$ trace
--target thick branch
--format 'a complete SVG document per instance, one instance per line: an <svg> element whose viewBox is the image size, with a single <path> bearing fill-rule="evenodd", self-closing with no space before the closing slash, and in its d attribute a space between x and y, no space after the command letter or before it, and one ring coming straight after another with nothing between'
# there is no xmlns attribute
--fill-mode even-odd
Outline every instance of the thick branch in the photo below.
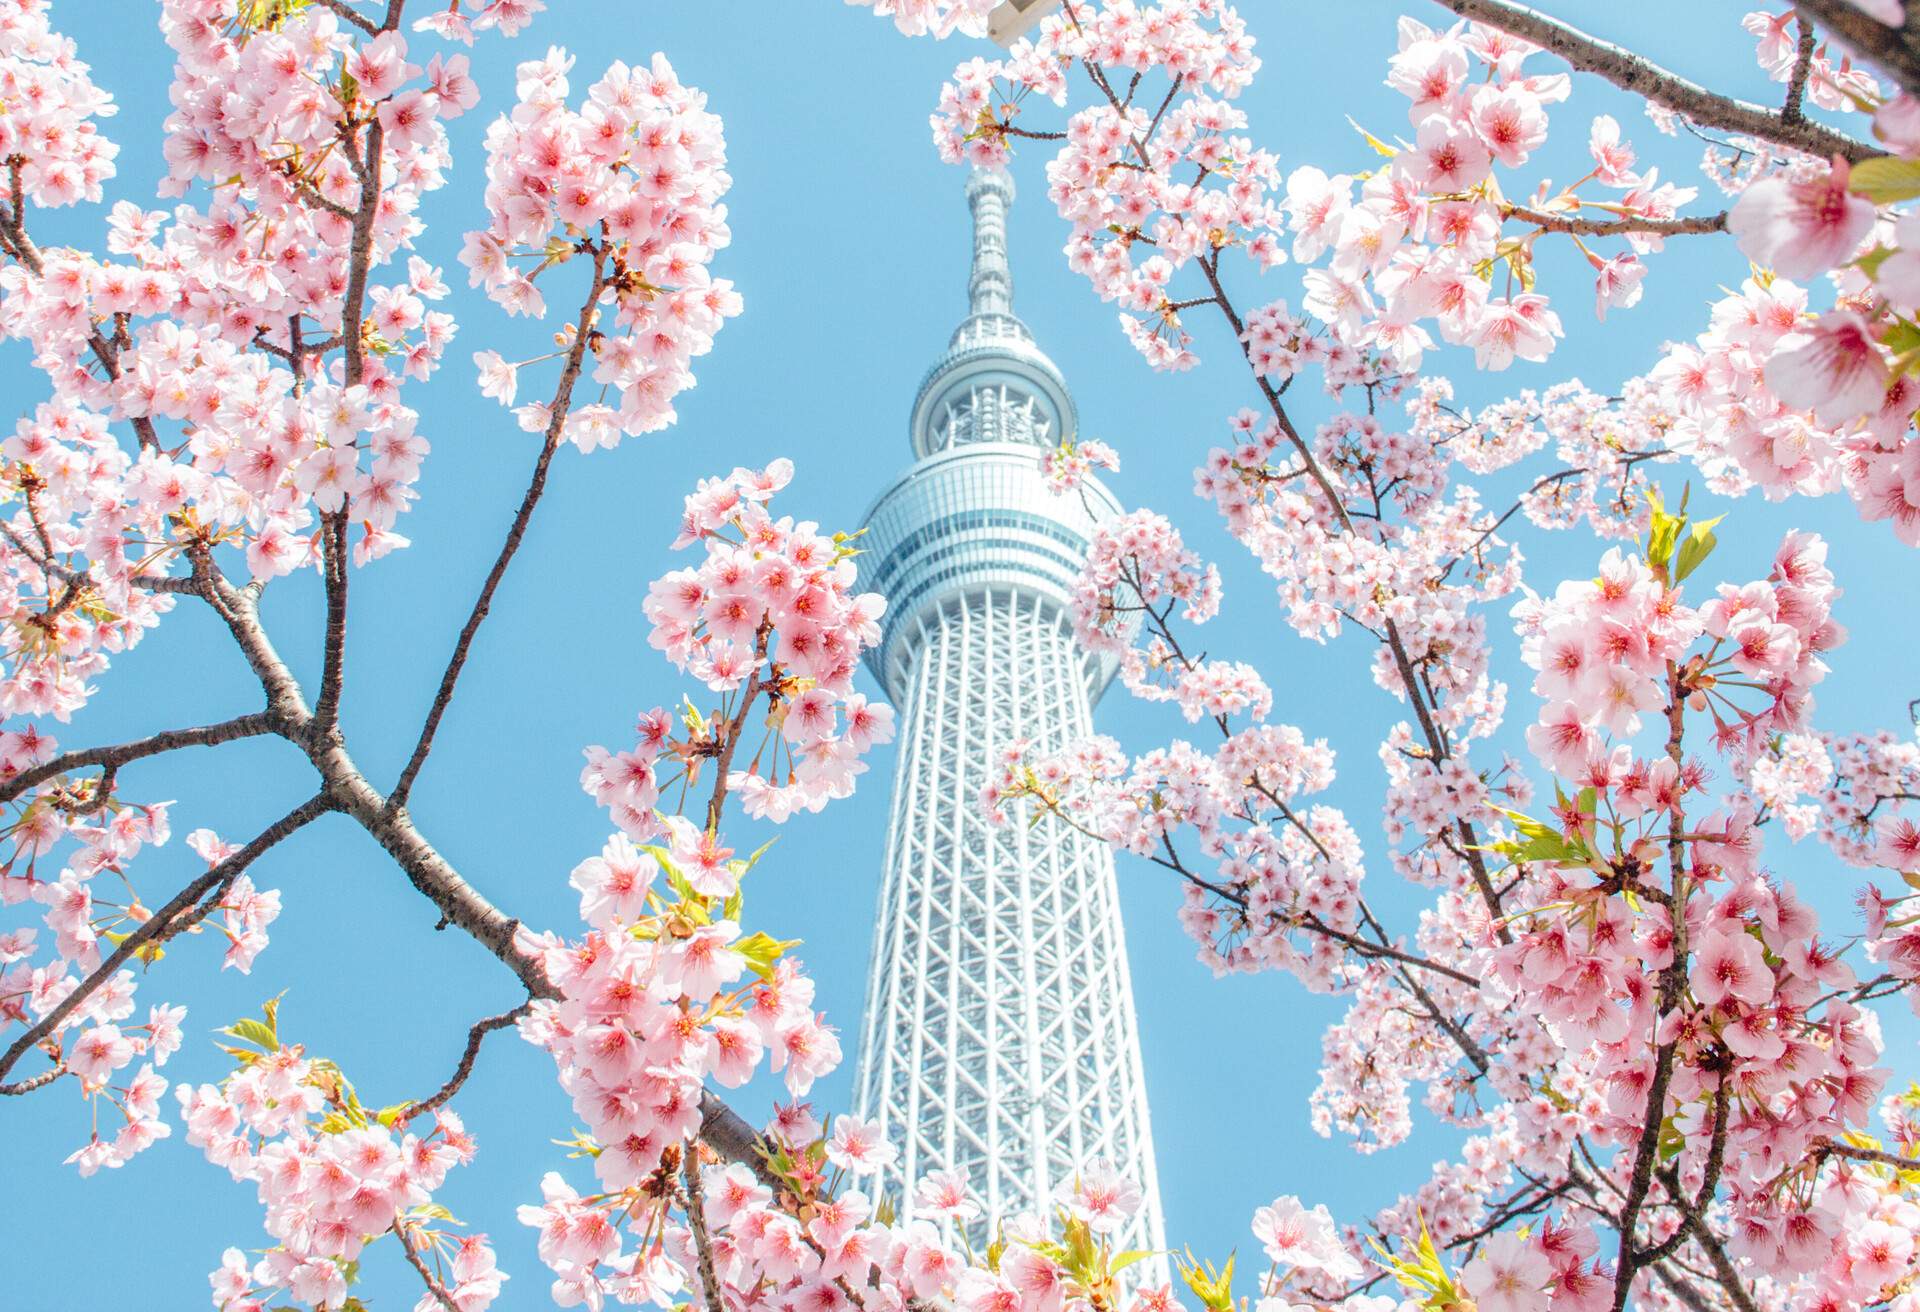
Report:
<svg viewBox="0 0 1920 1312"><path fill-rule="evenodd" d="M1797 40L1795 61L1790 72L1781 112L1783 122L1794 123L1804 120L1804 96L1817 44L1814 26L1804 14L1796 14Z"/></svg>
<svg viewBox="0 0 1920 1312"><path fill-rule="evenodd" d="M336 513L321 515L322 566L325 596L325 623L322 676L314 717L314 732L326 733L335 727L344 680L345 644L349 580L349 562L347 544L348 508L344 506Z"/></svg>
<svg viewBox="0 0 1920 1312"><path fill-rule="evenodd" d="M760 1181L777 1191L784 1186L780 1178L770 1170L763 1155L760 1134L723 1100L710 1091L703 1090L701 1101L702 1119L698 1136L723 1156L746 1165L753 1170Z"/></svg>
<svg viewBox="0 0 1920 1312"><path fill-rule="evenodd" d="M1854 163L1886 152L1803 118L1788 119L1782 112L1715 93L1624 48L1592 36L1528 6L1504 0L1436 0L1465 18L1485 23L1543 47L1581 71L1590 72L1702 125L1757 138L1820 158L1839 155ZM1827 23L1826 11L1852 11L1846 0L1804 0L1799 6ZM1830 30L1841 33L1841 25L1828 23Z"/></svg>
<svg viewBox="0 0 1920 1312"><path fill-rule="evenodd" d="M1739 1312L1758 1312L1756 1304L1720 1240L1697 1217L1690 1222L1696 1244L1705 1252L1717 1278L1717 1287Z"/></svg>

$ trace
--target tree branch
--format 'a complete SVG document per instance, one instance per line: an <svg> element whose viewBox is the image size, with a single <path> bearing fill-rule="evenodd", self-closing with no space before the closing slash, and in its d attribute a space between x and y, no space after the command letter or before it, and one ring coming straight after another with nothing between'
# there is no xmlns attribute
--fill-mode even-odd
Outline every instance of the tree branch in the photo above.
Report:
<svg viewBox="0 0 1920 1312"><path fill-rule="evenodd" d="M1782 112L1715 93L1620 46L1599 39L1525 5L1503 0L1437 0L1441 5L1466 18L1485 23L1543 47L1581 71L1590 72L1700 124L1761 139L1799 152L1823 158L1839 155L1853 163L1887 152L1803 118L1788 120ZM1803 0L1799 7L1825 22L1837 34L1845 34L1822 11L1855 11L1843 0Z"/></svg>
<svg viewBox="0 0 1920 1312"><path fill-rule="evenodd" d="M352 8L345 0L314 0L322 7L332 12L369 35L376 35L381 30L372 21Z"/></svg>
<svg viewBox="0 0 1920 1312"><path fill-rule="evenodd" d="M683 1146L683 1170L686 1192L685 1211L696 1248L698 1272L704 1301L708 1312L725 1312L714 1268L712 1250L704 1210L698 1161L699 1146L697 1140L689 1140Z"/></svg>
<svg viewBox="0 0 1920 1312"><path fill-rule="evenodd" d="M1898 28L1888 26L1872 18L1847 0L1795 0L1795 8L1803 18L1812 18L1854 52L1882 69L1910 94L1920 95L1920 14L1911 4L1907 7L1905 25Z"/></svg>
<svg viewBox="0 0 1920 1312"><path fill-rule="evenodd" d="M443 1284L426 1266L416 1247L409 1238L405 1222L396 1218L392 1230L408 1262L420 1276L433 1299L447 1312L462 1312Z"/></svg>
<svg viewBox="0 0 1920 1312"><path fill-rule="evenodd" d="M520 921L504 914L468 883L420 833L404 809L396 809L365 779L336 735L317 741L304 731L311 718L298 684L276 652L257 615L257 597L246 589L235 588L202 560L196 560L195 585L220 614L265 690L271 711L286 725L289 738L302 742L334 805L351 816L386 850L416 889L439 909L443 922L460 928L515 973L532 997L551 999L559 995L536 961L522 953L514 940ZM759 1133L715 1094L703 1090L700 1136L724 1156L749 1166L764 1182L779 1183L759 1154Z"/></svg>
<svg viewBox="0 0 1920 1312"><path fill-rule="evenodd" d="M1796 14L1797 30L1797 45L1795 61L1790 73L1780 114L1783 121L1790 124L1804 121L1804 96L1816 47L1816 33L1813 25L1804 14Z"/></svg>
<svg viewBox="0 0 1920 1312"><path fill-rule="evenodd" d="M131 762L185 747L217 745L238 739L278 732L278 726L269 712L257 712L206 726L167 731L127 743L68 752L27 770L0 784L0 803L11 801L42 782L75 769L96 765L112 770Z"/></svg>
<svg viewBox="0 0 1920 1312"><path fill-rule="evenodd" d="M404 809L415 781L427 760L440 723L450 703L478 630L487 617L495 594L521 544L543 493L570 409L572 391L581 372L593 326L596 305L605 285L606 245L595 246L592 281L575 326L575 334L555 391L545 438L530 481L509 531L457 640L412 753L390 795L389 806Z"/></svg>
<svg viewBox="0 0 1920 1312"><path fill-rule="evenodd" d="M146 945L163 942L199 922L216 907L225 889L261 855L335 806L326 796L316 796L270 825L242 849L207 870L122 940L114 952L66 997L0 1055L0 1075L4 1075L33 1046L56 1031L67 1017Z"/></svg>
<svg viewBox="0 0 1920 1312"><path fill-rule="evenodd" d="M1900 1171L1920 1171L1920 1158L1908 1157L1888 1151L1858 1147L1829 1140L1817 1144L1814 1150L1815 1157L1837 1156L1868 1163L1888 1166Z"/></svg>
<svg viewBox="0 0 1920 1312"><path fill-rule="evenodd" d="M30 1093L48 1085L67 1073L66 1065L63 1059L47 1070L27 1079L12 1084L0 1084L0 1096L20 1096Z"/></svg>
<svg viewBox="0 0 1920 1312"><path fill-rule="evenodd" d="M1513 204L1504 204L1501 208L1503 217L1515 218L1534 225L1544 232L1597 237L1637 234L1664 236L1697 235L1727 231L1728 212L1661 220L1648 218L1584 219Z"/></svg>
<svg viewBox="0 0 1920 1312"><path fill-rule="evenodd" d="M530 1012L532 1003L531 999L508 1011L484 1018L470 1028L465 1046L454 1073L435 1093L426 1099L412 1103L395 1120L396 1125L404 1125L421 1115L444 1106L458 1091L471 1075L484 1039L492 1032L511 1026Z"/></svg>
<svg viewBox="0 0 1920 1312"><path fill-rule="evenodd" d="M344 355L343 382L350 390L364 380L366 343L362 322L369 275L373 259L374 228L382 195L384 128L377 117L366 126L363 154L354 153L350 127L340 131L349 161L355 163L360 183L359 202L354 214L340 327ZM343 505L334 515L321 514L322 567L325 578L326 616L322 679L314 717L314 731L326 735L334 730L344 676L345 636L349 572L347 545L348 505ZM291 339L296 355L300 354L297 334Z"/></svg>
<svg viewBox="0 0 1920 1312"><path fill-rule="evenodd" d="M34 565L70 585L96 588L100 585L91 575L39 554L29 547L10 524L0 519L0 536L4 536L13 546L27 556ZM132 584L147 591L186 595L196 590L191 580L164 575L136 575L131 576Z"/></svg>
<svg viewBox="0 0 1920 1312"><path fill-rule="evenodd" d="M786 1185L768 1166L762 1154L761 1135L725 1101L710 1091L703 1089L701 1099L702 1120L698 1133L700 1138L726 1158L747 1165L761 1182L777 1192Z"/></svg>

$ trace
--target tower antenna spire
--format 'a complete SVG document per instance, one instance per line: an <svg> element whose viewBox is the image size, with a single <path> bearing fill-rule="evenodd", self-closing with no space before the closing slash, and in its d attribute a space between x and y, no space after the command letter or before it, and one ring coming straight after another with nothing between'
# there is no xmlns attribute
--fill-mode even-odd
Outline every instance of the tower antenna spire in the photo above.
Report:
<svg viewBox="0 0 1920 1312"><path fill-rule="evenodd" d="M971 315L1013 314L1013 286L1006 241L1006 215L1015 193L1011 176L1002 169L974 168L969 178L966 193L972 216L972 264L968 283Z"/></svg>

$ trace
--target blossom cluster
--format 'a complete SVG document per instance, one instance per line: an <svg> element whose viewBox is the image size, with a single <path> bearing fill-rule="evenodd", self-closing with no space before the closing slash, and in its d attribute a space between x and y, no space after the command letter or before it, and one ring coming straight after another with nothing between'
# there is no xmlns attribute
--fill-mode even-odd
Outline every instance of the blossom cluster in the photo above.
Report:
<svg viewBox="0 0 1920 1312"><path fill-rule="evenodd" d="M1661 248L1661 230L1696 193L1641 170L1615 119L1599 115L1588 132L1593 169L1570 186L1515 202L1523 186L1500 187L1498 171L1522 169L1547 138L1549 106L1569 96L1568 76L1525 71L1535 47L1481 23L1436 30L1404 17L1386 83L1407 98L1411 141L1394 144L1368 134L1366 140L1388 163L1366 175L1332 174L1309 164L1282 175L1275 155L1244 136L1246 116L1231 103L1260 67L1244 22L1229 4L1076 4L1044 21L1001 60L970 60L944 88L931 124L943 158L1001 164L1020 137L1053 135L1021 126L1022 101L1037 95L1065 104L1065 66L1077 61L1129 77L1127 95L1099 80L1106 101L1072 114L1048 171L1051 199L1074 228L1068 259L1104 299L1120 305L1123 332L1156 368L1185 369L1195 360L1181 315L1188 304L1171 287L1175 275L1197 260L1217 280L1221 252L1239 246L1260 270L1292 259L1307 265L1302 321L1281 302L1248 312L1245 327L1261 372L1283 383L1302 364L1327 356L1336 370L1372 352L1413 371L1436 340L1470 347L1482 369L1547 357L1563 330L1536 283L1534 247L1543 236L1569 232L1596 273L1596 313L1640 300L1644 254ZM1594 208L1616 217L1625 249L1606 255L1581 240L1571 220ZM1171 82L1163 102L1139 87L1148 72Z"/></svg>
<svg viewBox="0 0 1920 1312"><path fill-rule="evenodd" d="M54 1080L71 1079L92 1112L88 1141L66 1159L84 1175L121 1164L172 1131L159 1115L159 1100L169 1083L156 1073L180 1047L185 1008L162 1003L148 1006L145 1022L134 1022L138 981L133 969L108 969L104 954L153 914L135 893L130 868L143 849L164 845L171 836L170 804L106 806L97 783L86 786L61 784L22 802L7 824L10 849L0 872L0 908L34 908L51 942L31 924L0 931L0 1036L13 1042L16 1029L33 1028L55 1061ZM246 970L267 941L266 927L278 912L278 895L236 878L207 901L230 945L223 964ZM0 772L11 775L53 754L51 738L12 730L0 734ZM212 864L219 841L207 830L196 830L186 841ZM124 903L115 900L120 890L95 895L101 877L126 889ZM105 978L67 1007L85 975ZM103 1134L102 1113L117 1120L118 1128ZM57 859L60 868L51 879L41 872Z"/></svg>
<svg viewBox="0 0 1920 1312"><path fill-rule="evenodd" d="M1072 610L1076 637L1094 651L1123 651L1138 630L1140 615L1157 607L1178 605L1185 620L1199 624L1217 613L1220 599L1219 571L1186 548L1178 531L1161 515L1139 510L1100 525L1089 547L1086 565L1077 581Z"/></svg>
<svg viewBox="0 0 1920 1312"><path fill-rule="evenodd" d="M1920 796L1920 744L1883 732L1843 736L1802 732L1779 735L1749 767L1748 780L1755 798L1778 814L1788 835L1797 840L1813 834L1848 865L1894 871L1906 887L1891 894L1871 883L1860 891L1868 958L1895 980L1920 981L1920 885L1920 828L1910 804ZM1920 1008L1920 996L1909 991L1909 1002Z"/></svg>
<svg viewBox="0 0 1920 1312"><path fill-rule="evenodd" d="M673 397L694 383L689 361L707 351L725 319L739 313L742 303L727 280L712 278L707 265L730 239L722 197L730 186L721 121L705 109L705 95L681 83L665 56L655 54L645 69L616 62L590 88L580 111L567 106L572 56L557 48L518 67L516 109L496 119L487 136L487 227L469 232L461 256L474 284L511 313L543 317L547 306L537 281L543 273L585 253L595 260L594 300L613 307L608 321L589 320L594 380L615 389L618 406L597 402L568 409L563 435L584 451L617 445L622 435L656 431L674 422ZM484 389L506 405L515 400L518 366L489 351L476 354ZM540 433L553 422L551 405L534 401L515 411L524 428ZM524 257L538 261L526 272L514 262Z"/></svg>
<svg viewBox="0 0 1920 1312"><path fill-rule="evenodd" d="M344 1306L364 1248L391 1234L417 1260L424 1249L443 1270L435 1283L464 1310L483 1312L500 1293L503 1280L485 1234L455 1237L428 1224L452 1219L432 1198L453 1167L471 1162L476 1148L459 1117L443 1107L433 1112L433 1128L423 1135L405 1130L414 1110L407 1103L372 1114L336 1066L279 1041L276 1008L268 1006L265 1022L248 1019L222 1031L242 1046L227 1048L239 1061L236 1070L220 1083L176 1088L187 1141L237 1180L256 1184L267 1231L277 1242L252 1263L239 1248L228 1248L210 1279L215 1312L263 1312L282 1293L321 1311ZM419 1312L443 1306L431 1286L416 1306Z"/></svg>
<svg viewBox="0 0 1920 1312"><path fill-rule="evenodd" d="M736 470L725 478L706 479L687 499L677 547L699 545L706 554L700 565L671 572L655 581L644 604L652 645L724 701L712 716L691 715L683 738L673 737L674 718L657 709L641 717L638 741L630 752L590 748L582 782L628 834L642 841L662 832L654 807L674 765L692 783L758 695L771 699L765 739L751 750L752 767L741 769L726 757L713 764L751 817L783 821L797 809L818 812L831 798L848 796L867 751L893 737L893 710L853 690L860 652L879 644L885 602L878 594L854 592L857 574L846 535L821 536L815 523L771 516L767 503L792 476L792 462L781 460L761 471Z"/></svg>
<svg viewBox="0 0 1920 1312"><path fill-rule="evenodd" d="M1077 441L1066 441L1042 454L1041 469L1049 490L1055 493L1064 493L1076 489L1097 467L1116 472L1119 468L1118 454L1111 445L1096 439L1081 439Z"/></svg>
<svg viewBox="0 0 1920 1312"><path fill-rule="evenodd" d="M174 600L153 590L172 560L228 545L244 550L247 573L262 581L319 559L318 513L360 525L354 558L364 562L406 542L393 528L410 501L427 446L399 392L404 380L430 376L455 330L450 316L428 306L446 292L435 267L412 255L400 281L369 280L349 306L351 264L386 265L418 233L418 198L439 185L447 156L442 121L475 100L463 57L430 65L422 88L397 33L358 45L332 12L312 5L270 27L231 23L219 0L169 0L160 24L178 57L165 132L168 194L208 183L204 204L180 204L170 215L117 201L108 220L107 256L34 245L25 213L9 214L8 265L0 274L0 331L30 344L54 394L20 421L5 445L7 490L16 498L0 552L10 624L4 682L7 713L71 715L112 652L133 645ZM31 137L19 142L24 178L62 177L84 166L98 179L110 154L87 118L110 107L68 55L52 77L38 72L60 39L46 35L40 6L23 4L0 52L0 77L42 105ZM108 419L130 421L140 445L131 455L108 433ZM26 188L25 203L65 203L70 186Z"/></svg>

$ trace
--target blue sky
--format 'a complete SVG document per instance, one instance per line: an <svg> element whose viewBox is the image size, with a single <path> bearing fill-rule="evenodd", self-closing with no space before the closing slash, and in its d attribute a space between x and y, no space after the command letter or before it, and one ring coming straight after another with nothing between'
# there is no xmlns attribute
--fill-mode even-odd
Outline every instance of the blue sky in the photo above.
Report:
<svg viewBox="0 0 1920 1312"><path fill-rule="evenodd" d="M532 925L571 930L578 922L567 870L601 844L607 825L575 783L584 744L625 744L636 710L677 698L682 685L647 646L639 603L649 579L675 563L665 550L682 495L702 475L790 454L800 467L785 508L833 527L856 528L872 496L909 457L904 426L914 386L964 309L967 241L961 175L933 157L925 121L943 76L972 45L905 40L866 11L823 0L561 0L519 41L483 40L474 52L482 109L455 123L452 183L426 201L427 254L454 275L459 232L478 223L482 132L511 89L511 64L559 43L578 53L577 90L614 57L637 62L662 49L727 122L734 243L715 263L745 294L746 313L726 327L668 433L583 458L569 450L479 644L411 808L430 838L491 898ZM1278 1193L1298 1193L1354 1220L1420 1181L1451 1140L1424 1127L1406 1147L1368 1158L1313 1135L1305 1120L1323 1026L1338 1010L1282 977L1212 980L1171 917L1178 893L1159 871L1124 859L1120 871L1170 1237L1216 1258L1249 1244L1248 1215ZM179 943L142 992L190 1006L188 1047L165 1072L176 1079L217 1079L222 1062L207 1034L283 989L282 1033L337 1061L375 1105L425 1095L449 1073L469 1023L519 1000L510 974L457 932L433 933L434 914L356 827L335 818L289 841L255 872L286 905L252 977L220 972L210 939ZM1255 661L1275 684L1276 712L1341 752L1335 792L1378 857L1380 779L1372 751L1397 711L1366 677L1364 645L1305 646L1280 619L1269 586L1188 492L1191 469L1253 392L1223 333L1199 330L1203 367L1183 377L1151 375L1057 253L1066 232L1048 209L1036 151L1019 160L1011 234L1017 306L1077 392L1084 432L1119 446L1126 466L1110 483L1125 503L1165 509L1226 572L1226 611L1205 638L1213 654ZM472 350L528 355L541 334L461 289L452 300L463 327L440 384L413 392L434 450L404 530L417 545L354 578L346 725L357 756L377 782L397 773L456 632L526 481L533 441L469 386ZM0 1105L0 1181L13 1201L1 1265L8 1307L38 1312L117 1308L136 1287L167 1307L198 1306L222 1247L263 1245L256 1199L175 1137L120 1170L82 1182L58 1162L85 1137L85 1112L64 1088ZM1438 5L1255 3L1244 5L1267 65L1244 103L1284 166L1370 167L1347 113L1382 136L1404 131L1404 102L1380 85L1399 11L1439 23ZM855 798L787 825L748 889L752 925L795 938L846 1041L848 1063L815 1091L823 1109L847 1101L893 758L883 748ZM1902 726L1914 638L1912 555L1840 501L1771 507L1749 499L1723 527L1715 565L1740 578L1760 575L1783 528L1825 532L1848 591L1837 612L1854 634L1817 696L1824 728ZM500 1247L509 1308L544 1306L546 1276L512 1211L552 1165L587 1177L548 1143L573 1127L546 1056L508 1035L493 1038L458 1105L482 1146L441 1197ZM1641 306L1595 324L1589 275L1568 247L1542 262L1569 336L1552 363L1482 379L1442 356L1469 402L1579 374L1601 389L1652 364L1662 340L1698 332L1706 302L1745 272L1730 244L1712 239L1656 256ZM63 744L103 742L254 710L257 690L203 609L185 605L110 674ZM105 127L124 147L111 195L151 204L169 64L146 4L60 2L54 13L123 108ZM174 800L177 834L205 824L242 839L307 796L311 776L287 744L258 740L121 772L126 797ZM1728 91L1770 101L1734 3L1559 2L1544 7ZM1662 175L1690 177L1694 147L1658 138L1630 99L1583 79L1540 170L1567 179L1584 172L1585 116L1610 111ZM310 679L319 664L317 586L305 579L276 582L264 609L281 648ZM1813 847L1774 848L1770 857L1844 933L1855 877ZM1192 731L1168 708L1136 705L1116 691L1098 721L1136 750ZM1589 570L1600 549L1591 538L1528 538L1536 585ZM374 1250L362 1291L386 1308L411 1306L419 1288L395 1254ZM178 840L136 867L150 902L189 877L198 862ZM41 240L99 244L99 211L78 209L40 223ZM0 369L22 411L43 389L15 344ZM1243 303L1299 294L1294 271L1241 279ZM1380 874L1375 902L1406 926L1419 903ZM1895 1072L1914 1075L1914 1023L1889 1026ZM1517 730L1532 714L1520 677L1511 717ZM1307 394L1299 414L1317 422L1326 402Z"/></svg>

